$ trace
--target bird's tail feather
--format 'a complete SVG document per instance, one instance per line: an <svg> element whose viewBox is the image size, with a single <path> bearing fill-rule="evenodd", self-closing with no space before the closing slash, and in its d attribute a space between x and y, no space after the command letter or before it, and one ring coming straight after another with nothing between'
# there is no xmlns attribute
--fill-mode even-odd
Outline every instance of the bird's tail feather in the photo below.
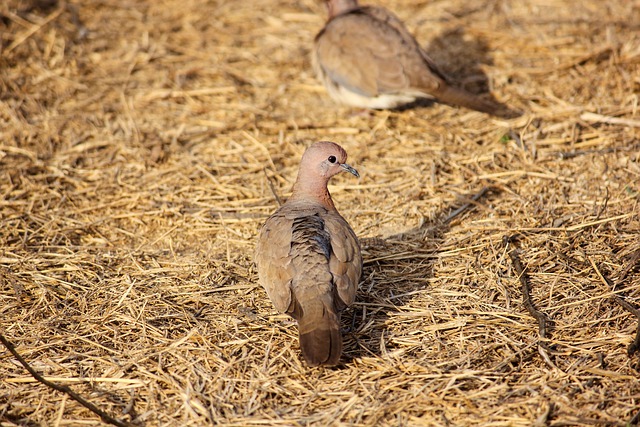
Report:
<svg viewBox="0 0 640 427"><path fill-rule="evenodd" d="M310 366L325 365L336 365L339 361L342 351L342 338L340 328L340 315L325 306L321 311L321 315L313 316L303 316L299 323L299 337L300 345L303 357Z"/></svg>
<svg viewBox="0 0 640 427"><path fill-rule="evenodd" d="M445 86L436 95L437 99L442 102L452 105L462 106L466 108L482 112L499 117L506 118L513 118L522 114L510 109L506 106L497 102L486 100L465 90L450 86Z"/></svg>

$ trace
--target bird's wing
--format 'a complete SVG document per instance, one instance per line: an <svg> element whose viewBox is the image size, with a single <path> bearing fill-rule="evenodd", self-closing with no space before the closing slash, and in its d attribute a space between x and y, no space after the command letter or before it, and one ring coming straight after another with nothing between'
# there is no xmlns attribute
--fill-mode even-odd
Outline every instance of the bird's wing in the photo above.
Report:
<svg viewBox="0 0 640 427"><path fill-rule="evenodd" d="M332 240L322 218L327 212L323 207L294 206L286 204L267 220L261 231L256 250L255 258L261 283L278 311L290 313L295 319L299 318L306 299L312 299L321 294L331 294L332 276L329 270L329 261L332 256Z"/></svg>
<svg viewBox="0 0 640 427"><path fill-rule="evenodd" d="M297 316L301 298L313 297L310 293L327 294L337 294L341 301L335 301L338 310L353 303L362 270L362 259L358 240L348 223L335 211L328 212L322 208L318 210L280 210L270 217L262 228L256 249L255 259L260 281L277 310ZM334 286L336 292L331 291Z"/></svg>
<svg viewBox="0 0 640 427"><path fill-rule="evenodd" d="M316 67L321 67L323 72L337 84L361 95L371 97L386 93L396 93L408 90L415 90L428 93L438 90L447 79L422 49L397 16L384 8L374 7L363 7L332 19L316 37L315 54Z"/></svg>
<svg viewBox="0 0 640 427"><path fill-rule="evenodd" d="M372 97L384 93L401 91L409 86L409 81L404 72L402 63L396 59L402 51L403 39L399 37L393 28L365 13L353 12L333 18L317 36L315 45L316 63L329 78L339 85L360 95Z"/></svg>
<svg viewBox="0 0 640 427"><path fill-rule="evenodd" d="M261 230L255 252L254 258L258 273L260 283L266 291L277 310L285 313L291 305L291 283L293 276L293 271L289 254L292 236L291 219L287 218L281 211L277 211L266 221Z"/></svg>
<svg viewBox="0 0 640 427"><path fill-rule="evenodd" d="M420 73L424 73L426 68L429 72L433 74L431 81L420 83L424 86L433 87L439 83L438 79L448 82L448 78L428 55L409 31L403 22L392 12L382 7L371 6L366 8L368 14L378 20L384 22L395 30L397 34L403 41L403 45L408 47L404 50L410 57L411 61L403 60L414 67L418 68ZM412 84L416 84L415 79L412 79Z"/></svg>
<svg viewBox="0 0 640 427"><path fill-rule="evenodd" d="M326 219L325 226L331 237L331 255L329 266L338 295L345 306L349 306L354 302L356 292L362 271L362 258L359 242L355 234L347 222L335 211L331 217Z"/></svg>

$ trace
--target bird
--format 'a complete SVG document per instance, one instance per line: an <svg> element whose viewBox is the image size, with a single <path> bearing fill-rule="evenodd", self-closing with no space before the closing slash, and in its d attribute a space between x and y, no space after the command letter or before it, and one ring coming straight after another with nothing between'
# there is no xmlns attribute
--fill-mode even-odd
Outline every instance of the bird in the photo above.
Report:
<svg viewBox="0 0 640 427"><path fill-rule="evenodd" d="M288 314L298 322L300 350L308 366L330 365L338 365L342 352L342 336L340 326L341 312L353 303L362 272L362 258L360 244L355 232L337 210L327 187L330 178L344 170L359 178L358 171L346 163L347 153L340 145L329 141L319 141L308 147L301 158L298 175L290 197L265 222L260 231L254 257L259 281L277 310Z"/></svg>
<svg viewBox="0 0 640 427"><path fill-rule="evenodd" d="M478 96L452 85L449 80L422 48L397 16L385 8L376 6L360 6L356 0L326 0L328 15L327 24L315 35L312 62L316 74L323 83L329 95L338 102L355 107L369 109L390 109L404 106L422 98L433 98L444 103L500 116L513 117L514 112L497 103L482 99Z"/></svg>

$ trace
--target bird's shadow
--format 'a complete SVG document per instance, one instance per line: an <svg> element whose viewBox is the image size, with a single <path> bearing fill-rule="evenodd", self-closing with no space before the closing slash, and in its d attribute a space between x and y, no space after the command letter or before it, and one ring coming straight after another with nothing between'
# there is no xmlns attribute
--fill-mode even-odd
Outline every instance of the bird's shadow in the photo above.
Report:
<svg viewBox="0 0 640 427"><path fill-rule="evenodd" d="M443 73L450 78L456 86L475 94L483 94L490 91L489 80L481 65L493 65L493 59L490 53L491 49L484 38L476 36L467 36L463 27L457 27L439 35L429 43L425 50L440 68Z"/></svg>
<svg viewBox="0 0 640 427"><path fill-rule="evenodd" d="M364 262L363 280L353 306L343 314L343 327L346 327L343 357L344 363L359 357L383 357L385 353L393 350L392 346L384 336L389 316L407 311L402 308L417 294L429 289L428 281L433 277L433 264L437 261L439 249L451 225L461 213L473 208L477 201L494 196L499 190L492 187L487 187L472 195L461 196L458 200L442 210L430 221L425 221L413 229L384 238L374 238L362 239Z"/></svg>

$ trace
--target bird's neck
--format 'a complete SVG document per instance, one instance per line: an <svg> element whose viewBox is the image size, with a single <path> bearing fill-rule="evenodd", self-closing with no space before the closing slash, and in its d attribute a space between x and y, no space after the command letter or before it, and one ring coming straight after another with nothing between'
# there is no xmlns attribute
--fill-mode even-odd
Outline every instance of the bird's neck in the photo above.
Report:
<svg viewBox="0 0 640 427"><path fill-rule="evenodd" d="M289 200L296 201L303 200L317 203L329 210L335 210L335 206L327 187L327 182L322 180L308 181L299 179L294 185Z"/></svg>

